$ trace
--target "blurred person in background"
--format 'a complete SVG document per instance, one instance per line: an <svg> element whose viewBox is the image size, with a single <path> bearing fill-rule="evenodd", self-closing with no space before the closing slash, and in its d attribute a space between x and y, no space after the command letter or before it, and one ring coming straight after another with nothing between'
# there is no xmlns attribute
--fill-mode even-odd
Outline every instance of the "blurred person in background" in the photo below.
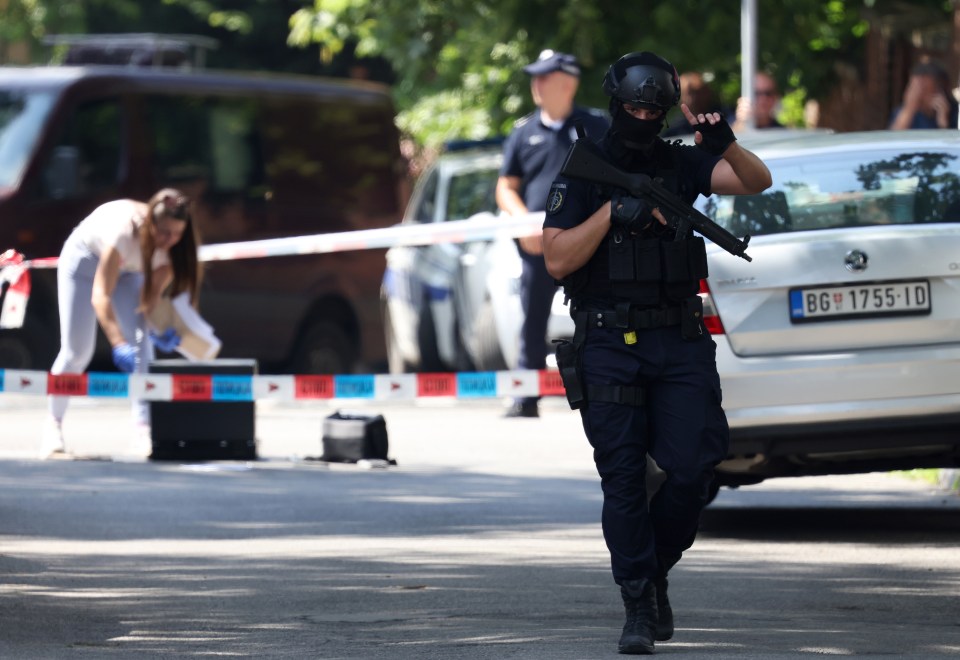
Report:
<svg viewBox="0 0 960 660"><path fill-rule="evenodd" d="M902 104L893 111L889 127L894 130L944 128L958 129L958 105L952 94L946 70L937 61L925 60L915 65L912 69L905 89L903 93Z"/></svg>
<svg viewBox="0 0 960 660"><path fill-rule="evenodd" d="M757 71L754 78L754 98L753 102L743 97L738 99L734 120L732 124L732 129L738 133L752 129L782 128L783 126L776 118L780 103L781 95L775 79L767 72Z"/></svg>
<svg viewBox="0 0 960 660"><path fill-rule="evenodd" d="M602 110L582 108L575 105L574 100L579 85L580 69L578 61L573 55L547 49L541 52L537 60L522 69L532 77L530 83L532 98L538 109L517 121L504 145L503 160L496 188L496 200L499 207L506 214L517 216L544 210L550 186L561 167L571 144L577 139L576 126L581 124L588 137L596 139L603 135L609 124ZM520 296L524 316L521 328L518 369L540 370L546 368L548 320L557 285L545 268L540 234L518 239L518 248L522 261ZM539 417L539 400L536 396L516 399L506 413L507 417Z"/></svg>

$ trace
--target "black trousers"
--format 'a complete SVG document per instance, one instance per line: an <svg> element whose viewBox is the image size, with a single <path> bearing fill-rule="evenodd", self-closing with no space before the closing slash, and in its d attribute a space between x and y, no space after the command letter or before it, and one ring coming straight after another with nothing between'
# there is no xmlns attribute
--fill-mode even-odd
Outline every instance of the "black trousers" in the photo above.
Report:
<svg viewBox="0 0 960 660"><path fill-rule="evenodd" d="M610 554L614 580L619 584L626 580L657 577L658 561L670 568L694 542L702 509L706 504L715 465L726 457L729 443L729 429L721 404L722 398L715 357L716 345L706 331L697 341L683 341L678 325L637 331L635 344L626 344L622 330L588 327L583 358L585 380L588 384L643 386L646 390L646 403L642 408L618 403L589 402L581 411L584 430L593 450L603 492L602 529ZM647 452L666 473L666 480L648 505L645 482Z"/></svg>
<svg viewBox="0 0 960 660"><path fill-rule="evenodd" d="M531 255L520 250L522 265L520 284L520 298L524 316L521 327L519 350L518 368L524 369L540 370L546 368L546 360L548 340L546 336L551 307L557 288L554 278L547 272L543 255Z"/></svg>

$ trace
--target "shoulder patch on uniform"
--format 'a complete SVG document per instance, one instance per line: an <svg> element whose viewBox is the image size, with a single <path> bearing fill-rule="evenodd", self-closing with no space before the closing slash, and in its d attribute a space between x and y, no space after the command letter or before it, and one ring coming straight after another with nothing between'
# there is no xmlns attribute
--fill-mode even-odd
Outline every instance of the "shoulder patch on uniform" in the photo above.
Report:
<svg viewBox="0 0 960 660"><path fill-rule="evenodd" d="M546 210L547 214L555 214L561 210L566 200L567 190L567 184L559 182L554 182L549 191Z"/></svg>

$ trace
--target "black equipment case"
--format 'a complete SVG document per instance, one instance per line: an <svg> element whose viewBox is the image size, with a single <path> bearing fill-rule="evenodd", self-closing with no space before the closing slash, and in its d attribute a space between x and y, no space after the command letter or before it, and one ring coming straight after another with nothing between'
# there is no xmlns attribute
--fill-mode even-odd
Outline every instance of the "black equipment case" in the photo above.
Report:
<svg viewBox="0 0 960 660"><path fill-rule="evenodd" d="M152 452L150 458L154 460L255 460L257 456L255 432L255 401L150 401ZM183 359L168 359L151 362L149 373L174 374L252 376L257 373L257 360L235 359L221 359L195 362Z"/></svg>
<svg viewBox="0 0 960 660"><path fill-rule="evenodd" d="M332 462L355 462L365 459L387 460L388 450L388 440L384 416L338 411L324 419L322 440L323 452L321 460Z"/></svg>

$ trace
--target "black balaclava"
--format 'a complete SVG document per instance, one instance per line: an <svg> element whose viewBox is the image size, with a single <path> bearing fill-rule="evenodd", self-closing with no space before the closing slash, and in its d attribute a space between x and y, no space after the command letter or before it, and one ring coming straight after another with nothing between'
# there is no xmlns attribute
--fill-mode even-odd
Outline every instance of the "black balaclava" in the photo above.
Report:
<svg viewBox="0 0 960 660"><path fill-rule="evenodd" d="M664 116L653 120L643 120L632 117L616 99L612 99L610 104L611 126L606 136L606 142L608 150L618 164L631 169L651 156L657 137L664 125Z"/></svg>
<svg viewBox="0 0 960 660"><path fill-rule="evenodd" d="M633 117L623 109L619 102L617 102L618 109L611 108L612 130L628 148L641 149L648 147L660 133L664 126L664 118L662 114L659 118L644 120Z"/></svg>

